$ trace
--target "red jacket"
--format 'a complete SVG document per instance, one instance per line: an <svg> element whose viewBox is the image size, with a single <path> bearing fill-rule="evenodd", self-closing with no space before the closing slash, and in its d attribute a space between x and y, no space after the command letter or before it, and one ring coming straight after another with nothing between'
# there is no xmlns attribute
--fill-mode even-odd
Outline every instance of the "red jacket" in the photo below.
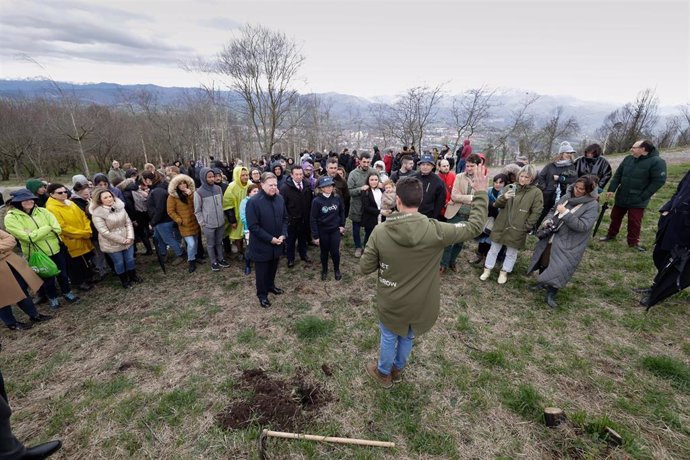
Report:
<svg viewBox="0 0 690 460"><path fill-rule="evenodd" d="M384 155L383 160L385 167L386 172L389 176L391 173L393 161L393 155L388 153Z"/></svg>
<svg viewBox="0 0 690 460"><path fill-rule="evenodd" d="M447 173L443 173L439 172L438 175L444 183L446 187L446 196L444 206L442 213L445 217L445 210L447 205L451 198L451 190L452 190L456 175L452 170Z"/></svg>

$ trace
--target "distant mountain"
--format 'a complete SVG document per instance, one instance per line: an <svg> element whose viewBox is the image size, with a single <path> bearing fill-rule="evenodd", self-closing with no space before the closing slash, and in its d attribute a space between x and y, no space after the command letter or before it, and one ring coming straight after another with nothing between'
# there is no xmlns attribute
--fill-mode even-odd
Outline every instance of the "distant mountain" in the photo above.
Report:
<svg viewBox="0 0 690 460"><path fill-rule="evenodd" d="M52 98L59 97L58 86L62 92L73 96L82 102L116 106L140 92L147 92L155 96L156 100L162 104L170 104L187 98L201 95L203 90L199 88L164 87L151 84L125 85L110 83L88 83L80 84L61 82L55 83L43 80L0 80L0 97L18 98L23 97L31 98L40 97ZM612 104L593 101L585 101L569 96L558 96L542 95L538 101L532 105L531 112L539 122L547 119L556 107L563 106L565 116L575 116L581 127L581 133L589 137L600 127L605 117L619 106ZM395 96L385 95L367 98L333 92L316 94L330 107L332 116L348 124L373 121L370 109L375 103L393 103ZM499 127L509 122L512 113L517 109L528 94L535 94L517 89L503 89L496 93L493 101L495 108L493 112L492 123ZM442 99L441 108L451 107L452 95ZM674 112L676 108L664 107L660 109L661 116ZM231 99L241 100L238 95L230 91L222 91ZM447 114L445 120L440 118L439 123L450 122Z"/></svg>

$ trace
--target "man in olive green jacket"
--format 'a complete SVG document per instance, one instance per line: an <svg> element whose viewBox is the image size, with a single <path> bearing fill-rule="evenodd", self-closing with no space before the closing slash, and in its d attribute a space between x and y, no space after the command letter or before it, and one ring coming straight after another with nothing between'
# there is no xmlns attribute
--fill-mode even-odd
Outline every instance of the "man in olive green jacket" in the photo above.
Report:
<svg viewBox="0 0 690 460"><path fill-rule="evenodd" d="M481 233L486 222L488 209L487 184L488 172L476 173L472 186L474 196L468 221L455 224L443 223L428 218L417 211L423 195L421 182L413 177L399 179L396 189L396 204L399 211L388 217L385 222L376 226L368 242L360 262L360 271L365 274L377 272L377 306L381 336L381 347L379 360L368 363L366 367L368 374L384 388L390 388L394 382L400 381L402 371L410 354L414 336L428 331L435 324L440 308L440 276L438 268L444 247L472 239Z"/></svg>

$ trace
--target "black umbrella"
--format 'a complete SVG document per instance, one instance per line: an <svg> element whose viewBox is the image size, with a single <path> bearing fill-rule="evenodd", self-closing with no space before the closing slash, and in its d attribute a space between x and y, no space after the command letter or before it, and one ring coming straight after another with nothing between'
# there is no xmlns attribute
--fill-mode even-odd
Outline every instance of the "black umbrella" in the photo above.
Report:
<svg viewBox="0 0 690 460"><path fill-rule="evenodd" d="M690 247L682 248L675 246L672 250L665 264L654 279L654 282L648 297L643 300L644 305L646 305L648 310L656 304L690 286Z"/></svg>
<svg viewBox="0 0 690 460"><path fill-rule="evenodd" d="M602 221L605 213L609 206L608 202L605 202L602 207L600 212L595 226L593 232L593 237L595 237Z"/></svg>

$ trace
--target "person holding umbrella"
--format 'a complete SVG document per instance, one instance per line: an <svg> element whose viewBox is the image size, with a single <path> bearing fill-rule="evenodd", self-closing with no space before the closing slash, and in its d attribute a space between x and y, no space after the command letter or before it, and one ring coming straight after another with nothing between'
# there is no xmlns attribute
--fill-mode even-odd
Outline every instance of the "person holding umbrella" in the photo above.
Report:
<svg viewBox="0 0 690 460"><path fill-rule="evenodd" d="M655 248L653 254L653 261L658 271L651 288L634 290L647 294L639 303L649 308L664 299L682 290L690 284L690 169L679 184L675 193L670 200L661 207Z"/></svg>

